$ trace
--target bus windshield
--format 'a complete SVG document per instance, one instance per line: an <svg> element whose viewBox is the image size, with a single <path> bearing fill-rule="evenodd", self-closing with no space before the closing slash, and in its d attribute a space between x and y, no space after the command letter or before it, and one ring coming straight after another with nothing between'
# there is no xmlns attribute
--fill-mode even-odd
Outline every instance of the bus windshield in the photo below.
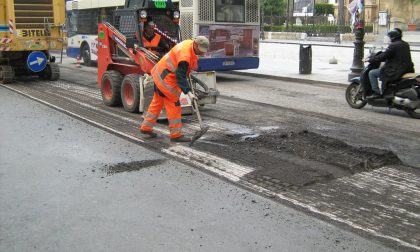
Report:
<svg viewBox="0 0 420 252"><path fill-rule="evenodd" d="M67 24L66 24L68 35L69 37L73 36L77 34L77 12L73 11L68 11L67 14Z"/></svg>

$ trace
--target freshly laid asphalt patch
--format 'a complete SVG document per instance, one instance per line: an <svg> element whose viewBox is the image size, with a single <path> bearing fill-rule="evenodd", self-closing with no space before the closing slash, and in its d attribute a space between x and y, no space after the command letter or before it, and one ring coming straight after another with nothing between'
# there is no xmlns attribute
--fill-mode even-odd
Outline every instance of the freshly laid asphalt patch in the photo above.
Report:
<svg viewBox="0 0 420 252"><path fill-rule="evenodd" d="M386 165L397 164L401 164L399 158L391 151L367 147L361 147L359 148L351 146L342 141L329 137L324 136L305 130L298 132L289 132L285 133L279 132L273 132L265 135L261 135L255 138L246 138L245 142L254 145L261 145L267 148L274 148L279 152L283 151L291 153L304 159L317 161L337 166L349 171L352 175L359 172L369 171Z"/></svg>
<svg viewBox="0 0 420 252"><path fill-rule="evenodd" d="M106 170L107 175L110 175L123 172L129 172L138 171L145 168L156 166L162 164L167 161L164 159L157 159L153 160L147 160L137 161L126 163L123 162L112 165L105 165L104 167L105 172Z"/></svg>
<svg viewBox="0 0 420 252"><path fill-rule="evenodd" d="M367 147L357 147L349 145L342 141L305 130L297 131L299 132L275 130L266 132L260 132L253 134L232 134L212 136L206 140L216 144L197 143L196 147L256 169L242 178L250 182L262 186L276 192L296 189L316 183L329 181L338 178L352 175L361 172L370 171L388 165L394 165L402 163L396 155L391 151Z"/></svg>

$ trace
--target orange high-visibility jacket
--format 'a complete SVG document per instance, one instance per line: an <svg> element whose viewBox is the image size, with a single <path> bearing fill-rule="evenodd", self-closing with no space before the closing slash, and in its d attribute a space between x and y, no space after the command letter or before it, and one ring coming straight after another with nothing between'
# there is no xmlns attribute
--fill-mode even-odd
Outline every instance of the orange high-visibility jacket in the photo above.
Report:
<svg viewBox="0 0 420 252"><path fill-rule="evenodd" d="M149 49L149 48L158 47L161 37L161 35L157 34L155 34L155 35L151 41L149 41L143 37L142 39L143 41L143 45L144 47ZM156 53L157 55L157 51L150 49L155 55Z"/></svg>
<svg viewBox="0 0 420 252"><path fill-rule="evenodd" d="M187 62L189 66L188 65L187 77L191 71L196 69L198 65L198 58L194 51L193 46L193 40L186 40L178 44L167 53L155 66L151 71L155 84L160 91L170 100L174 102L177 102L181 93L181 89L176 81L176 70L179 63L183 61Z"/></svg>

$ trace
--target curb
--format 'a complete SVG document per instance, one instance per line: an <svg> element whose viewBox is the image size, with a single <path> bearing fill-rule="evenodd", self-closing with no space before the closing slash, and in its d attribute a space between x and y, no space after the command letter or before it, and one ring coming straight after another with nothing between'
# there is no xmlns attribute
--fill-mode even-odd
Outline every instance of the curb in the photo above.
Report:
<svg viewBox="0 0 420 252"><path fill-rule="evenodd" d="M276 76L265 74L261 74L245 72L235 71L229 71L224 73L228 73L236 75L248 76L260 78L264 78L274 80L293 82L303 84L309 84L326 85L340 87L346 86L349 84L347 83L342 83L332 82L317 80L306 79L282 76Z"/></svg>
<svg viewBox="0 0 420 252"><path fill-rule="evenodd" d="M354 45L347 44L343 43L339 44L330 42L324 42L324 43L317 41L285 41L267 40L260 40L260 43L266 43L283 44L302 45L320 46L329 47L339 47L354 48Z"/></svg>
<svg viewBox="0 0 420 252"><path fill-rule="evenodd" d="M343 42L339 44L331 42L312 41L304 40L300 41L292 40L288 41L280 40L262 40L260 39L259 43L265 43L282 44L303 45L319 46L324 47L339 47L350 48L354 48L354 45L350 44L355 42ZM420 43L418 42L408 42L410 46L410 51L413 52L420 52ZM374 44L370 43L364 45L364 49L369 49L369 48L374 46ZM389 45L385 44L383 46L385 50L388 46Z"/></svg>

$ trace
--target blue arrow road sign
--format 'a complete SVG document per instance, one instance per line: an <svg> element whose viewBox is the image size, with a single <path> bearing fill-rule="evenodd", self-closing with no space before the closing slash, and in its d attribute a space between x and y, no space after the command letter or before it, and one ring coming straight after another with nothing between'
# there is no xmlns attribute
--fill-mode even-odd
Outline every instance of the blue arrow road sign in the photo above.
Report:
<svg viewBox="0 0 420 252"><path fill-rule="evenodd" d="M30 53L27 59L27 65L30 70L34 72L39 72L43 70L46 67L47 63L47 58L45 54L43 52L39 51L32 51L34 52Z"/></svg>

